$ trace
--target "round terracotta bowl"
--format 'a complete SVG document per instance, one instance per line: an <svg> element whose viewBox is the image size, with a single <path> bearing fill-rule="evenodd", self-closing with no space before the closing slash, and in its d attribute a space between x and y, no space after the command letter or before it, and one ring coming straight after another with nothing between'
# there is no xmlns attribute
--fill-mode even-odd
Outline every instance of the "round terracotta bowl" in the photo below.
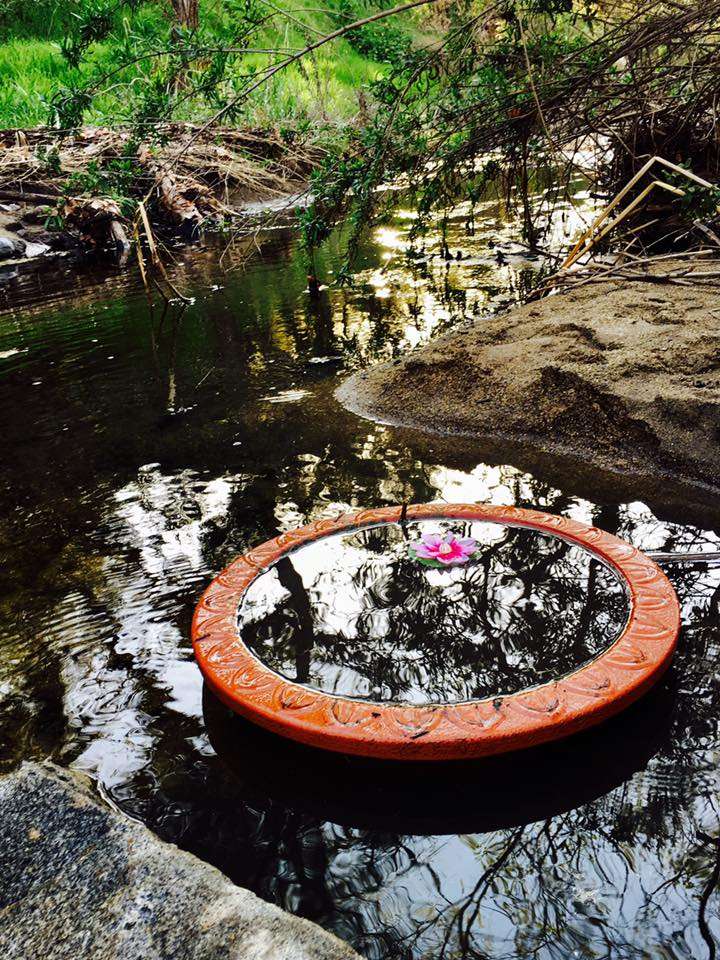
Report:
<svg viewBox="0 0 720 960"><path fill-rule="evenodd" d="M236 712L274 732L306 744L338 752L385 759L423 761L473 758L524 748L573 734L617 713L647 691L668 667L676 644L680 621L679 605L673 587L659 567L633 546L597 528L567 518L510 506L428 504L407 507L407 520L443 519L490 522L533 529L581 546L611 567L625 584L630 600L629 618L620 636L595 660L556 680L496 698L414 706L358 700L330 694L284 679L261 662L244 644L238 631L238 607L250 583L273 563L306 543L340 532L396 522L401 520L401 507L366 510L316 522L278 536L238 558L208 586L196 609L191 630L195 655L208 686L219 699Z"/></svg>

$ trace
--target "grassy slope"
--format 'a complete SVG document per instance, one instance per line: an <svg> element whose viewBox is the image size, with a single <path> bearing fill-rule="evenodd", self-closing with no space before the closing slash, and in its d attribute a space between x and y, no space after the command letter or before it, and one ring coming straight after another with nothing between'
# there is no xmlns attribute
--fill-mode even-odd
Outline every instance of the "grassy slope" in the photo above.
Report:
<svg viewBox="0 0 720 960"><path fill-rule="evenodd" d="M139 44L167 29L162 2L148 3L130 17L123 17L117 23L113 39L94 44L86 63L79 69L71 68L62 55L60 44L62 33L58 18L54 16L55 0L35 0L37 14L0 18L0 127L28 127L48 123L47 101L57 90L98 69L109 68L117 62L119 43L129 36ZM285 120L303 121L342 120L354 115L357 110L359 89L378 75L384 66L354 49L347 41L338 41L319 52L314 60L279 73L278 78L258 92L247 121L259 125ZM88 122L105 123L124 119L128 109L127 88L109 91L99 96L86 116ZM232 0L204 0L203 25L222 38L231 28ZM262 46L303 46L306 40L301 29L292 24L279 23L256 38ZM180 116L185 119L196 119L212 110L203 103L188 104ZM306 14L316 29L332 29L336 24L323 14ZM128 71L125 78L142 82L150 68L144 66ZM266 58L256 55L245 59L244 67L265 65ZM291 0L278 0L278 6L291 8Z"/></svg>

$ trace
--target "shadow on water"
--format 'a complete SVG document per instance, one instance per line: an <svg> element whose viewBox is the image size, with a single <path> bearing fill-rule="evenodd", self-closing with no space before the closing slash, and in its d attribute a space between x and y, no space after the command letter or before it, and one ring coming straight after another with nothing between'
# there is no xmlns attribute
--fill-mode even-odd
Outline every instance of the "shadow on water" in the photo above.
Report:
<svg viewBox="0 0 720 960"><path fill-rule="evenodd" d="M239 804L253 797L267 803L268 799L348 828L389 831L400 835L485 833L552 818L601 797L645 767L668 735L674 702L673 680L660 684L647 697L601 727L549 745L483 760L436 763L393 763L331 754L284 740L234 714L204 686L203 714L211 745L234 777Z"/></svg>
<svg viewBox="0 0 720 960"><path fill-rule="evenodd" d="M606 726L555 746L483 763L400 770L317 755L248 727L206 699L188 639L193 608L206 583L237 554L292 527L352 509L410 502L486 502L534 507L595 524L646 550L707 552L720 549L720 500L715 493L663 477L600 472L558 451L539 451L516 441L427 437L359 420L337 406L332 394L345 370L395 355L457 324L476 321L521 297L539 264L521 250L513 221L489 206L468 239L461 212L448 230L453 260L442 257L438 237L411 266L402 256L413 214L403 210L363 246L354 286L308 298L306 265L287 230L261 238L262 258L229 273L218 249L175 250L174 279L196 302L150 318L141 285L132 271L109 275L93 270L0 279L0 428L3 444L0 494L0 758L5 766L47 757L90 773L121 808L272 902L316 920L353 944L369 960L433 960L594 957L687 960L716 956L720 932L716 884L720 849L720 685L720 568L699 562L671 571L683 610L683 629L672 675L647 698ZM342 261L342 237L336 237L317 263L321 280L331 282Z"/></svg>

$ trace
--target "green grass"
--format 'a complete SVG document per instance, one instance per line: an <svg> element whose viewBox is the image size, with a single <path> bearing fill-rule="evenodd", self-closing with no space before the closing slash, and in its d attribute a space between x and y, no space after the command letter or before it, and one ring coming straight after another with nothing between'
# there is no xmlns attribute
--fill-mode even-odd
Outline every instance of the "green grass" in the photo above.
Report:
<svg viewBox="0 0 720 960"><path fill-rule="evenodd" d="M48 101L58 89L68 84L79 75L90 71L92 64L111 63L112 51L101 46L93 53L92 63L80 70L74 70L68 66L56 42L45 40L14 39L0 45L0 127L29 127L46 124L48 120ZM95 119L113 115L119 106L117 97L109 94L98 98Z"/></svg>
<svg viewBox="0 0 720 960"><path fill-rule="evenodd" d="M45 41L12 40L0 45L0 125L7 127L15 126L28 127L43 123L48 115L43 100L50 96L58 85L65 82L68 69L55 44Z"/></svg>
<svg viewBox="0 0 720 960"><path fill-rule="evenodd" d="M380 75L382 66L361 56L345 42L337 41L330 52L317 57L315 61L306 60L302 68L293 66L281 72L273 81L262 87L253 96L248 108L248 119L261 125L289 119L313 121L349 119L357 113L359 90ZM259 67L262 61L259 57L247 57L248 61Z"/></svg>
<svg viewBox="0 0 720 960"><path fill-rule="evenodd" d="M169 25L164 4L158 0L118 17L110 36L92 45L79 68L72 68L62 55L61 42L72 0L33 0L25 4L10 0L17 7L14 16L0 13L0 127L30 127L49 123L49 101L58 90L76 85L117 65L124 49L147 49L155 38L167 36ZM280 72L275 79L257 91L239 121L260 125L291 121L308 124L345 121L357 113L359 91L387 68L373 59L364 45L344 39L328 45L311 58ZM160 62L151 60L128 68L112 87L96 96L84 119L89 123L111 123L129 120L141 93L149 86ZM238 25L232 11L238 0L204 0L201 22L207 36L217 39L218 46L230 42ZM297 25L286 21L267 28L252 41L259 46L304 47L310 34ZM176 115L178 119L195 120L209 116L218 106L198 99L182 104ZM234 64L223 91L232 93L234 79L249 68L260 69L268 63L263 55L249 55ZM303 15L313 28L330 31L340 22L337 15L312 12ZM330 7L347 14L349 0L331 0ZM354 15L363 16L365 0L355 0ZM286 5L294 10L298 7L287 0ZM394 37L399 27L392 26Z"/></svg>

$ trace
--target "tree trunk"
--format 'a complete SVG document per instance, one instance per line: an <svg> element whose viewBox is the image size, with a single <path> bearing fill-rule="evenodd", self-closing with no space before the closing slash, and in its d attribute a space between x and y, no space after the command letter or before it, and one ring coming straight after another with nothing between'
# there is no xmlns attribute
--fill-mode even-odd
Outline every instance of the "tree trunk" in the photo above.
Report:
<svg viewBox="0 0 720 960"><path fill-rule="evenodd" d="M171 0L172 7L178 24L184 28L193 30L198 28L199 24L199 15L198 8L199 0Z"/></svg>

